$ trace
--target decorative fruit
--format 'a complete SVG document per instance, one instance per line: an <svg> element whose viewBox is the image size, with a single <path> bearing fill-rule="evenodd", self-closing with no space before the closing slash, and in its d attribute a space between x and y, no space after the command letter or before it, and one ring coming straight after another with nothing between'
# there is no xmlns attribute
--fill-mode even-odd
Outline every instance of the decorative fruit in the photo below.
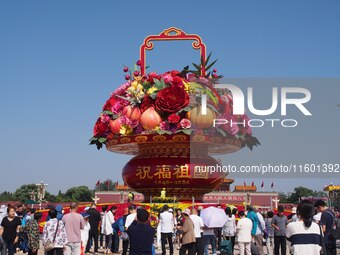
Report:
<svg viewBox="0 0 340 255"><path fill-rule="evenodd" d="M130 79L130 75L125 75L125 80L129 80Z"/></svg>
<svg viewBox="0 0 340 255"><path fill-rule="evenodd" d="M139 108L136 106L132 107L134 106L129 105L124 107L122 113L131 120L139 120L141 116L141 112Z"/></svg>
<svg viewBox="0 0 340 255"><path fill-rule="evenodd" d="M194 108L188 112L188 117L190 120L196 127L201 128L210 128L213 124L213 122L216 117L216 115L214 111L207 107L207 111L206 115L202 115L201 111L201 107L196 107Z"/></svg>
<svg viewBox="0 0 340 255"><path fill-rule="evenodd" d="M158 126L162 119L161 118L159 114L155 111L154 107L151 107L144 111L140 118L140 123L145 130L149 130L153 129L157 126Z"/></svg>
<svg viewBox="0 0 340 255"><path fill-rule="evenodd" d="M122 121L120 117L114 120L110 120L109 124L109 128L112 133L115 134L119 134L122 123Z"/></svg>
<svg viewBox="0 0 340 255"><path fill-rule="evenodd" d="M128 67L124 67L123 71L126 72L128 72L129 68L128 70Z"/></svg>

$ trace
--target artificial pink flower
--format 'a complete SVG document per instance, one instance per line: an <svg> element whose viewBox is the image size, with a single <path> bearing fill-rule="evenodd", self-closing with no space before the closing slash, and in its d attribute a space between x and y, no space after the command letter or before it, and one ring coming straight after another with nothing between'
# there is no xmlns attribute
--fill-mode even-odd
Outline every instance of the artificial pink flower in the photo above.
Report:
<svg viewBox="0 0 340 255"><path fill-rule="evenodd" d="M166 84L170 84L173 80L173 76L172 78L171 74L167 73L165 74L164 75L163 73L162 78Z"/></svg>
<svg viewBox="0 0 340 255"><path fill-rule="evenodd" d="M191 127L191 123L189 119L183 118L180 122L181 127L184 129L189 129Z"/></svg>
<svg viewBox="0 0 340 255"><path fill-rule="evenodd" d="M234 135L238 133L239 132L239 128L238 123L237 125L238 120L236 115L232 115L227 114L223 115L223 119L227 120L229 122L227 123L222 125L221 128L223 130L227 131L229 134Z"/></svg>
<svg viewBox="0 0 340 255"><path fill-rule="evenodd" d="M139 122L138 120L132 120L128 118L129 117L122 115L124 116L121 116L122 125L123 124L129 125L132 128L134 128L138 126Z"/></svg>
<svg viewBox="0 0 340 255"><path fill-rule="evenodd" d="M111 111L116 114L121 113L124 107L129 104L129 102L120 98L116 98L116 100L111 107Z"/></svg>
<svg viewBox="0 0 340 255"><path fill-rule="evenodd" d="M170 127L169 123L165 121L161 121L163 122L160 122L159 127L160 125L160 130L164 131L168 131Z"/></svg>
<svg viewBox="0 0 340 255"><path fill-rule="evenodd" d="M101 114L100 117L102 123L108 123L110 120L110 116L106 114Z"/></svg>
<svg viewBox="0 0 340 255"><path fill-rule="evenodd" d="M129 88L131 86L131 82L129 81L127 82L126 82L119 86L112 94L113 95L118 95L123 96L121 95L126 95L126 91L128 87Z"/></svg>

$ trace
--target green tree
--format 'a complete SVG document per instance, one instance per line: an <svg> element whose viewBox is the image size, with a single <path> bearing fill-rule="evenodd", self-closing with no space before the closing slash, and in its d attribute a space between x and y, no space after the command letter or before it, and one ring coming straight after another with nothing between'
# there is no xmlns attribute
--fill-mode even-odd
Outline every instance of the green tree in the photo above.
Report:
<svg viewBox="0 0 340 255"><path fill-rule="evenodd" d="M32 191L33 191L37 192L38 188L35 184L25 184L27 185L23 185L16 190L13 194L13 196L14 200L23 202L27 200L31 199L31 195Z"/></svg>
<svg viewBox="0 0 340 255"><path fill-rule="evenodd" d="M301 198L302 197L315 196L315 192L312 190L305 187L299 186L294 189L294 191L289 198L289 201L292 203L299 203L299 202Z"/></svg>
<svg viewBox="0 0 340 255"><path fill-rule="evenodd" d="M3 202L12 201L14 200L13 195L11 192L5 191L1 193L0 196L0 201Z"/></svg>
<svg viewBox="0 0 340 255"><path fill-rule="evenodd" d="M279 192L278 196L280 200L280 203L289 203L289 199L286 193L282 192Z"/></svg>
<svg viewBox="0 0 340 255"><path fill-rule="evenodd" d="M51 203L57 202L57 196L54 195L46 191L45 194L45 200L49 202L53 202Z"/></svg>
<svg viewBox="0 0 340 255"><path fill-rule="evenodd" d="M73 187L67 190L65 194L65 198L70 201L79 202L90 202L94 196L94 192L91 190L86 186L81 186L77 187Z"/></svg>
<svg viewBox="0 0 340 255"><path fill-rule="evenodd" d="M104 191L111 191L116 189L116 183L111 180L112 179L108 179L104 181L99 183L99 190ZM98 189L98 186L95 188Z"/></svg>

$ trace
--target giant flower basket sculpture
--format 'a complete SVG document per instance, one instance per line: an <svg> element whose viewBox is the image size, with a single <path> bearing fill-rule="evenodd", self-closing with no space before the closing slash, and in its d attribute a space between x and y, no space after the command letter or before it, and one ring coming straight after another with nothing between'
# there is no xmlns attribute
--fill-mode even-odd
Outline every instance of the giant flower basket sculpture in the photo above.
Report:
<svg viewBox="0 0 340 255"><path fill-rule="evenodd" d="M140 49L140 58L133 68L124 67L125 77L126 82L116 89L104 105L94 127L93 136L90 140L90 144L95 144L99 150L104 145L111 152L135 155L123 168L122 176L125 183L135 191L143 193L146 200L151 196L158 196L165 187L167 196L175 196L180 200L191 200L193 195L199 201L204 194L214 190L224 178L225 174L208 172L208 166L216 167L219 163L210 155L236 152L246 145L251 149L260 143L253 137L249 126L236 123L247 123L247 115L232 115L233 101L230 91L225 89L217 89L213 86L223 76L217 75L217 70L212 68L216 61L210 61L211 53L206 58L206 48L200 37L194 34L187 34L178 28L168 28L158 35L153 35L146 37ZM193 40L192 47L200 52L201 64L193 64L195 70L189 70L189 66L184 67L181 71L174 70L161 74L153 72L146 73L146 50L152 50L154 45L152 41L164 41L167 40ZM234 124L230 125L214 126L214 119L223 118ZM202 97L206 98L206 111L202 113Z"/></svg>

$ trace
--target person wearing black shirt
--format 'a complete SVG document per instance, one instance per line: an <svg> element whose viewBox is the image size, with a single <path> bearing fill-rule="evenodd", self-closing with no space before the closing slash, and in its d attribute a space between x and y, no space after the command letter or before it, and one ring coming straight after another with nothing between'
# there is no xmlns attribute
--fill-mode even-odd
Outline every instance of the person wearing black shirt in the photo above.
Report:
<svg viewBox="0 0 340 255"><path fill-rule="evenodd" d="M89 232L89 237L86 248L86 250L87 254L90 250L91 244L92 239L94 243L94 253L97 254L98 252L98 230L99 222L101 221L101 217L100 212L96 209L96 205L94 204L93 203L91 207L87 212L88 215L89 213L89 223L91 228Z"/></svg>
<svg viewBox="0 0 340 255"><path fill-rule="evenodd" d="M317 207L320 212L322 212L320 223L322 230L324 234L323 242L324 242L327 254L324 255L335 255L337 254L336 247L336 239L331 235L331 231L333 227L335 215L333 211L332 211L327 207L325 202L321 200L317 200L314 206Z"/></svg>
<svg viewBox="0 0 340 255"><path fill-rule="evenodd" d="M153 246L155 231L148 223L149 214L146 209L141 208L137 210L137 222L133 222L128 228L127 232L129 236L130 244L130 251L129 255L152 255Z"/></svg>
<svg viewBox="0 0 340 255"><path fill-rule="evenodd" d="M15 246L18 242L18 235L20 228L21 224L21 220L16 216L15 215L15 208L11 206L7 207L7 212L8 216L3 219L1 223L0 232L0 242L2 242L6 245L4 251L8 250L8 255L13 255L15 252Z"/></svg>

